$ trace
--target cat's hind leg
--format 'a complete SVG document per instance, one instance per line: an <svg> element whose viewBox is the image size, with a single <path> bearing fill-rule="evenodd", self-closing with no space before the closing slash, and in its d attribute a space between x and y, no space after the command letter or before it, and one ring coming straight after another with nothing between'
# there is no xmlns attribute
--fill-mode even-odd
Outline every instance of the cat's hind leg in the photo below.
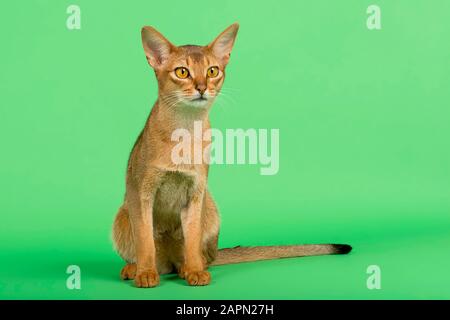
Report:
<svg viewBox="0 0 450 320"><path fill-rule="evenodd" d="M122 280L134 280L134 279L136 275L136 269L137 271L136 264L134 263L127 263L122 269L120 275L120 276Z"/></svg>
<svg viewBox="0 0 450 320"><path fill-rule="evenodd" d="M135 246L130 223L128 210L124 204L119 209L114 221L113 228L113 232L112 237L115 249L122 258L130 264L135 263L136 259Z"/></svg>
<svg viewBox="0 0 450 320"><path fill-rule="evenodd" d="M128 214L128 210L125 205L120 207L115 219L113 226L113 232L112 236L115 249L119 254L127 263L122 269L120 273L121 279L126 280L133 280L136 275L135 251L134 242L133 238Z"/></svg>

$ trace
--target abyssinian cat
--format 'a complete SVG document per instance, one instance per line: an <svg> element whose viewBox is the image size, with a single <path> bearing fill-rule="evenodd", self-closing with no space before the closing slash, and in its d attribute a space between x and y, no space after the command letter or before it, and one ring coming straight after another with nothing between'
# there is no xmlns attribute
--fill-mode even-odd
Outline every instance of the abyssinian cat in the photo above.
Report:
<svg viewBox="0 0 450 320"><path fill-rule="evenodd" d="M194 121L202 121L204 132L210 128L208 113L224 82L226 68L238 30L238 24L232 24L207 46L197 46L191 45L175 46L151 26L142 28L142 42L148 62L155 72L158 83L158 98L143 129L132 150L127 166L125 199L116 216L113 228L113 238L116 250L127 263L121 271L121 279L134 279L136 287L154 287L159 285L159 274L176 272L191 285L208 285L211 279L207 266L290 257L348 253L352 248L348 245L300 245L253 247L238 247L218 250L219 218L217 208L207 188L208 164L175 164L171 159L171 151L177 142L171 139L173 131L180 128L193 130ZM202 142L193 139L190 147L203 147Z"/></svg>

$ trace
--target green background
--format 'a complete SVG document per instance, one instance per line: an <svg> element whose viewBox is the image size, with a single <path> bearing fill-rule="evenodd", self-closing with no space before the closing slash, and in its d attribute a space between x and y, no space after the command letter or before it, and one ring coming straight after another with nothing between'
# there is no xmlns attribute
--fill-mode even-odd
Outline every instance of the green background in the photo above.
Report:
<svg viewBox="0 0 450 320"><path fill-rule="evenodd" d="M363 299L450 298L450 123L450 41L449 0L385 1L184 1L6 1L2 6L0 24L1 47L0 54L0 136L1 142L0 299L94 298L157 299L208 298ZM110 235L112 221L123 198L127 156L154 102L157 90L155 78L145 59L140 40L140 27L152 24L176 44L206 44L235 20L241 25L225 82L229 95L216 103L210 118L216 128L276 128L280 130L280 170L276 176L261 176L257 165L216 165L211 168L209 185L222 215L220 246L308 243L350 243L355 249L350 255L299 258L210 268L214 277L211 286L191 288L173 275L164 276L159 288L143 290L118 279L123 262L113 250ZM382 8L382 30L372 32L366 28L367 6L376 3ZM66 290L66 267L73 264L81 266L82 290ZM66 29L66 8L73 3L81 7L81 30ZM381 290L366 289L366 268L373 264L381 266Z"/></svg>

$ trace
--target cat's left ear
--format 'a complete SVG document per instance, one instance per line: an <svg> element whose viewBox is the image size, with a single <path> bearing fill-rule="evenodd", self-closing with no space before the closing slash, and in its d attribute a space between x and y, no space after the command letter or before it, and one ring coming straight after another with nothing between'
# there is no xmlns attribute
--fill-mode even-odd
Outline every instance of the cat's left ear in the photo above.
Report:
<svg viewBox="0 0 450 320"><path fill-rule="evenodd" d="M222 60L222 62L225 66L228 63L230 56L235 40L239 27L239 23L235 23L230 26L224 31L212 42L208 46L216 57Z"/></svg>

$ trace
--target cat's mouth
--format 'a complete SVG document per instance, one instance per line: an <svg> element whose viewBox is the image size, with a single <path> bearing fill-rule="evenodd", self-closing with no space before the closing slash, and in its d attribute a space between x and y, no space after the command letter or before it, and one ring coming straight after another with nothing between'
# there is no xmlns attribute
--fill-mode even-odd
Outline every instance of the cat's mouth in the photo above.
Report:
<svg viewBox="0 0 450 320"><path fill-rule="evenodd" d="M204 96L198 96L190 100L190 104L195 107L199 107L201 108L205 107L208 103L208 99Z"/></svg>
<svg viewBox="0 0 450 320"><path fill-rule="evenodd" d="M198 102L203 101L207 101L207 98L203 96L198 97L191 100L193 101L197 101Z"/></svg>
<svg viewBox="0 0 450 320"><path fill-rule="evenodd" d="M202 108L206 107L209 103L209 99L210 100L208 96L204 94L199 94L192 96L187 100L185 100L186 103L191 106L197 108Z"/></svg>

